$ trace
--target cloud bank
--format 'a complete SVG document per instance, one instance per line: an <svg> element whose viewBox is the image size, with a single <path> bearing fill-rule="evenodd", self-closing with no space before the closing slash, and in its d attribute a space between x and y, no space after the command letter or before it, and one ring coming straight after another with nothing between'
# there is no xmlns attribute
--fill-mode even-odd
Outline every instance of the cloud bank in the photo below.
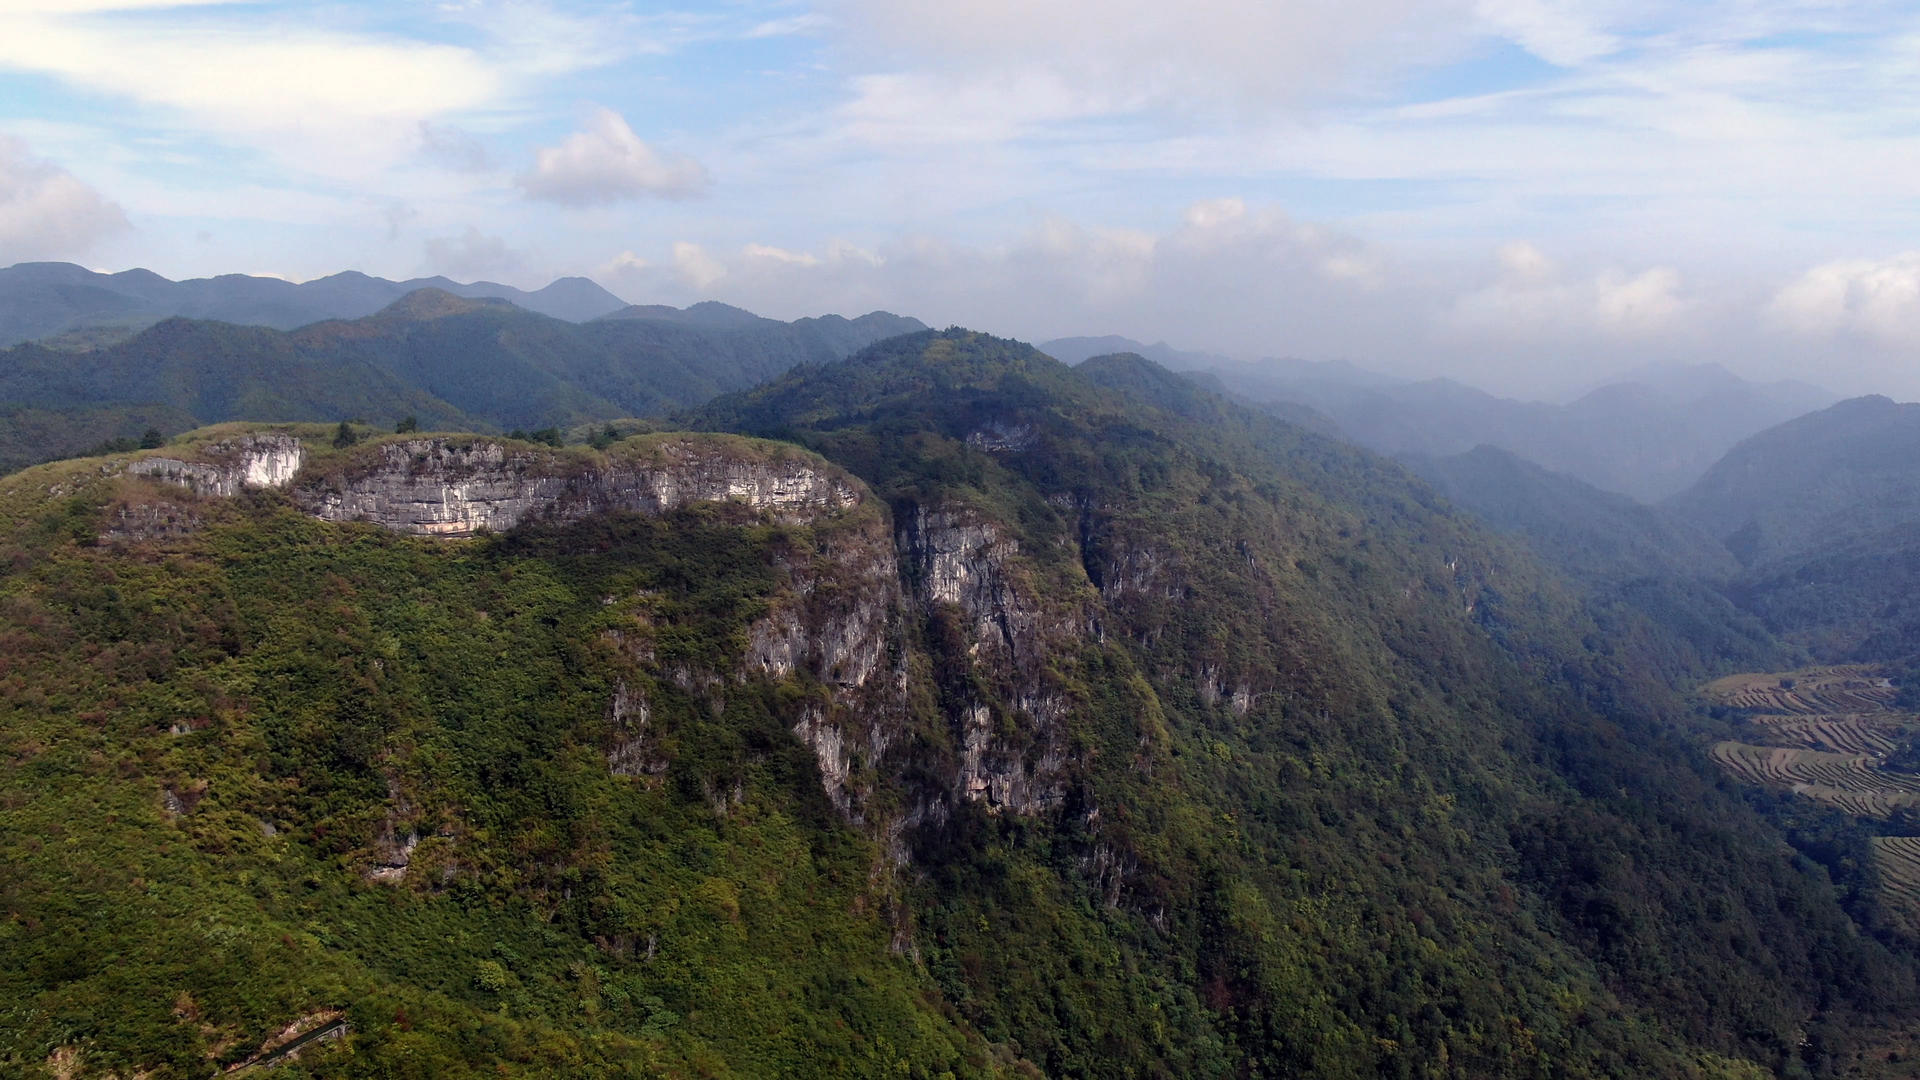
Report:
<svg viewBox="0 0 1920 1080"><path fill-rule="evenodd" d="M639 138L621 115L608 108L596 108L585 130L570 135L558 145L537 150L535 168L516 181L527 197L570 207L602 205L651 196L676 200L701 194L711 182L705 167L689 157L660 153Z"/></svg>
<svg viewBox="0 0 1920 1080"><path fill-rule="evenodd" d="M121 208L62 168L33 156L23 142L0 135L0 265L39 260L67 260L79 258L103 239L130 228Z"/></svg>

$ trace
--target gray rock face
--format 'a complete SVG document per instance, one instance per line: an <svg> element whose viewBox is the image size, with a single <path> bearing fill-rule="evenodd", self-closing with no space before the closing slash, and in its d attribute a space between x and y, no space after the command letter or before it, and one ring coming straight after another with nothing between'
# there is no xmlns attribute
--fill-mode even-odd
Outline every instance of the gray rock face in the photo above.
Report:
<svg viewBox="0 0 1920 1080"><path fill-rule="evenodd" d="M606 754L611 774L633 778L657 776L665 772L668 762L661 752L650 728L651 707L643 694L621 681L616 686L615 693L609 707L609 720L613 730L613 742Z"/></svg>
<svg viewBox="0 0 1920 1080"><path fill-rule="evenodd" d="M1053 642L1072 637L1084 620L1047 610L1019 570L1019 544L996 523L966 506L919 507L898 524L897 545L921 603L936 614L943 607L963 619L968 661L998 693L996 701L967 700L951 718L960 752L954 787L959 797L982 804L992 813L1038 814L1064 798L1064 772L1068 762L1063 731L1068 705L1047 671L1047 653Z"/></svg>
<svg viewBox="0 0 1920 1080"><path fill-rule="evenodd" d="M901 641L905 606L894 549L882 521L827 537L819 551L791 553L782 559L790 587L784 596L750 631L745 667L749 673L779 679L803 671L828 688L827 707L807 706L792 731L814 752L830 801L854 823L865 823L865 802L875 775L859 766L877 767L900 737L906 708L907 680L905 649Z"/></svg>
<svg viewBox="0 0 1920 1080"><path fill-rule="evenodd" d="M604 467L581 467L559 454L507 447L495 442L421 439L383 444L376 465L298 487L294 498L309 513L328 521L369 521L393 530L423 535L468 536L482 530L503 531L532 520L576 520L615 510L658 513L700 501L739 501L784 523L804 523L861 501L855 486L797 457L748 458L711 439L691 436L656 444L651 458L609 461Z"/></svg>
<svg viewBox="0 0 1920 1080"><path fill-rule="evenodd" d="M166 502L127 504L113 508L108 513L106 526L98 536L102 543L122 542L149 542L181 539L197 532L203 524L202 518L187 508Z"/></svg>
<svg viewBox="0 0 1920 1080"><path fill-rule="evenodd" d="M147 457L130 463L126 471L185 488L199 495L231 497L246 489L285 487L300 469L306 455L299 440L291 435L262 434L243 436L202 446L197 456L203 460L188 461L166 457Z"/></svg>

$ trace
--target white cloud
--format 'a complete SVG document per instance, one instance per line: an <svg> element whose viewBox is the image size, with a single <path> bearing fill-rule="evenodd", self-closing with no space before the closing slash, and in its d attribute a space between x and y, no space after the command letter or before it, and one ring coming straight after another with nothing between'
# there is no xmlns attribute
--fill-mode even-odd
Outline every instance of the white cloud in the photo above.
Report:
<svg viewBox="0 0 1920 1080"><path fill-rule="evenodd" d="M10 0L6 9L15 14L41 14L62 15L85 14L160 8L181 8L193 6L209 6L252 2L252 0Z"/></svg>
<svg viewBox="0 0 1920 1080"><path fill-rule="evenodd" d="M1096 100L1160 103L1182 110L1207 102L1259 107L1345 89L1369 73L1449 51L1463 35L1465 6L1460 0L1354 0L1341 4L1276 3L1269 0L1193 0L1177 5L1158 0L838 0L845 22L867 34L872 59L911 57L919 69L976 74L979 82L992 83L1011 71L1044 72Z"/></svg>
<svg viewBox="0 0 1920 1080"><path fill-rule="evenodd" d="M702 193L711 181L704 166L689 157L662 154L638 138L623 117L608 108L596 108L585 130L570 135L558 145L537 150L535 168L517 180L527 197L573 207L600 205L649 196L678 199Z"/></svg>
<svg viewBox="0 0 1920 1080"><path fill-rule="evenodd" d="M681 241L673 245L673 267L681 277L696 290L706 290L728 274L728 268L699 244Z"/></svg>
<svg viewBox="0 0 1920 1080"><path fill-rule="evenodd" d="M833 21L818 12L807 12L797 15L761 22L750 28L744 36L753 39L809 34L821 31L831 26Z"/></svg>
<svg viewBox="0 0 1920 1080"><path fill-rule="evenodd" d="M484 172L492 166L486 146L470 133L456 125L422 120L417 127L421 155L435 164L452 171L470 173Z"/></svg>
<svg viewBox="0 0 1920 1080"><path fill-rule="evenodd" d="M414 118L480 105L500 92L500 78L478 55L457 46L279 26L257 15L244 19L121 19L59 18L28 13L8 16L0 30L0 67L50 75L87 89L193 114L220 126L249 131L346 125L373 119Z"/></svg>
<svg viewBox="0 0 1920 1080"><path fill-rule="evenodd" d="M1448 317L1454 329L1478 338L1533 345L1597 333L1617 340L1649 337L1674 329L1693 302L1682 295L1680 274L1673 267L1653 267L1634 273L1611 267L1587 275L1565 271L1530 242L1518 241L1503 245L1496 253L1497 274L1494 282L1455 298Z"/></svg>
<svg viewBox="0 0 1920 1080"><path fill-rule="evenodd" d="M1810 336L1854 336L1907 345L1920 344L1920 251L1908 251L1882 259L1840 260L1813 267L1777 292L1768 308L1775 321L1800 334Z"/></svg>
<svg viewBox="0 0 1920 1080"><path fill-rule="evenodd" d="M1030 133L1033 129L1122 109L1131 105L1098 95L1099 91L1047 71L1018 71L995 78L927 72L862 75L852 81L853 98L840 108L841 135L893 150L918 144L1003 142Z"/></svg>
<svg viewBox="0 0 1920 1080"><path fill-rule="evenodd" d="M692 243L675 244L666 263L636 268L618 278L623 294L679 304L717 298L782 318L832 311L853 314L878 308L911 314L938 325L954 323L1035 339L1071 334L1117 332L1147 339L1181 335L1190 344L1250 353L1351 351L1407 335L1406 284L1381 257L1348 235L1233 198L1197 203L1165 232L1087 225L1059 218L1045 219L1003 245L973 246L925 235L906 235L874 248L840 240L803 252L752 242L726 255Z"/></svg>
<svg viewBox="0 0 1920 1080"><path fill-rule="evenodd" d="M1681 279L1677 270L1670 267L1656 267L1631 275L1616 271L1603 272L1596 280L1594 311L1596 325L1611 332L1633 335L1647 335L1670 329L1688 306L1688 301L1681 296Z"/></svg>
<svg viewBox="0 0 1920 1080"><path fill-rule="evenodd" d="M687 19L671 16L641 17L619 7L579 13L534 0L452 0L441 5L442 17L474 26L494 40L488 55L502 67L524 75L550 76L601 67L640 55L658 55L670 51L673 38L684 36Z"/></svg>
<svg viewBox="0 0 1920 1080"><path fill-rule="evenodd" d="M649 261L630 251L623 251L600 266L598 273L604 276L617 276L645 270L651 265Z"/></svg>
<svg viewBox="0 0 1920 1080"><path fill-rule="evenodd" d="M1619 46L1616 38L1600 29L1591 3L1582 3L1577 0L1475 0L1474 11L1485 23L1546 61L1564 67L1574 66L1614 51Z"/></svg>
<svg viewBox="0 0 1920 1080"><path fill-rule="evenodd" d="M746 258L768 260L789 265L804 266L817 266L820 261L816 256L803 252L797 252L762 244L755 243L746 245L742 252Z"/></svg>
<svg viewBox="0 0 1920 1080"><path fill-rule="evenodd" d="M0 135L0 266L23 261L75 258L105 238L130 227L121 208L59 166L34 157L20 141Z"/></svg>

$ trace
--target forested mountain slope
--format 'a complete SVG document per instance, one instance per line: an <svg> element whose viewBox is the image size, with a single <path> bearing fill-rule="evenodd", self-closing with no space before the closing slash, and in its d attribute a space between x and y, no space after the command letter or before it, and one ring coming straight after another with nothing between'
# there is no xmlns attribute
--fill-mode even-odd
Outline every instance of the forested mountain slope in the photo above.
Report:
<svg viewBox="0 0 1920 1080"><path fill-rule="evenodd" d="M1920 648L1920 518L1920 406L1873 396L1853 399L1762 432L1737 446L1693 487L1669 501L1668 508L1722 540L1745 567L1736 597L1777 628L1830 660L1909 660Z"/></svg>
<svg viewBox="0 0 1920 1080"><path fill-rule="evenodd" d="M1 832L0 1060L14 1070L201 1076L341 1015L349 1029L282 1075L1601 1076L1874 1075L1877 1031L1918 1005L1913 958L1859 932L1820 866L1794 853L1702 760L1690 716L1658 678L1647 635L1601 633L1571 589L1390 462L1230 404L1134 356L1068 368L1022 345L956 330L893 338L838 364L808 365L686 417L708 433L643 435L602 450L555 450L480 436L400 436L336 450L329 429L217 430L144 455L44 465L1 481L0 802L14 827Z"/></svg>
<svg viewBox="0 0 1920 1080"><path fill-rule="evenodd" d="M1664 657L1685 659L1683 666L1666 668L1675 677L1686 667L1699 673L1788 667L1801 655L1792 647L1776 640L1759 618L1734 603L1742 568L1724 546L1670 509L1646 505L1542 468L1496 447L1484 446L1446 458L1408 456L1401 460L1452 502L1499 531L1522 539L1539 559L1560 571L1584 591L1589 607L1611 633L1624 632L1638 620L1661 628L1668 644L1656 651Z"/></svg>
<svg viewBox="0 0 1920 1080"><path fill-rule="evenodd" d="M1695 484L1669 501L1672 508L1726 542L1747 565L1762 564L1812 553L1838 540L1861 536L1920 519L1920 404L1899 404L1879 395L1852 399L1761 432L1737 445Z"/></svg>
<svg viewBox="0 0 1920 1080"><path fill-rule="evenodd" d="M356 418L387 426L410 414L428 428L537 429L624 417L659 415L774 376L798 363L834 360L886 336L921 329L919 322L877 312L851 321L834 316L783 323L750 315L721 324L674 317L619 318L576 324L524 311L503 301L464 299L436 289L420 289L367 318L316 323L293 331L171 318L125 342L92 352L72 353L29 344L0 352L0 406L58 412L75 417L67 438L0 445L0 469L84 450L101 442L99 427L83 420L106 409L145 409L119 426L150 423L146 415L186 416L196 425L230 420L323 421ZM138 437L142 426L108 434Z"/></svg>
<svg viewBox="0 0 1920 1080"><path fill-rule="evenodd" d="M1654 932L1653 910L1692 910L1703 887L1762 921L1826 893L1817 883L1793 901L1798 874L1758 848L1732 853L1769 831L1703 777L1697 753L1657 736L1658 693L1633 681L1660 661L1634 651L1635 635L1609 639L1584 623L1572 601L1389 464L1232 407L1134 358L1089 363L1078 376L1012 346L964 335L896 339L839 366L796 374L703 412L703 423L797 439L866 478L904 517L968 491L1039 525L1020 548L1079 564L1102 599L1100 644L1117 646L1153 689L1180 746L1169 785L1213 814L1230 814L1253 866L1213 844L1198 844L1171 881L1216 880L1261 913L1313 902L1336 879L1356 896L1422 895L1423 912L1510 955L1530 949L1476 889L1557 899L1544 925L1594 951L1552 961L1556 971L1596 970L1642 1005L1665 1000L1676 1017L1720 1010L1722 1025L1746 1010L1693 976L1649 977L1650 967L1677 961L1701 973L1737 954L1685 919ZM1235 1016L1267 1033L1302 1030L1302 1016L1279 1020L1320 977L1345 982L1334 1009L1364 1031L1369 970L1448 983L1462 972L1423 967L1393 930L1376 927L1343 944L1301 929L1291 947L1234 940L1220 948L1242 974ZM1443 791L1457 799L1463 848L1407 847L1394 831ZM1787 921L1833 946L1876 953L1830 913ZM1455 888L1409 893L1382 866L1421 866L1454 880ZM1593 926L1598 879L1637 898L1606 901L1649 913ZM1333 1070L1341 1054L1287 1045L1291 1068ZM1688 872L1612 878L1599 865L1673 865L1701 858ZM1431 795L1373 786L1385 776L1430 777ZM965 991L976 1000L1011 974L987 969ZM1558 1061L1580 1060L1582 1037L1565 1031ZM1197 927L1181 945L1214 957ZM1169 910L1208 906L1204 896L1188 893ZM1126 398L1100 393L1080 380L1120 389ZM1554 746L1537 758L1512 746ZM1485 1058L1468 1072L1505 1069ZM1376 970L1361 955L1390 958ZM1537 774L1524 761L1554 762Z"/></svg>
<svg viewBox="0 0 1920 1080"><path fill-rule="evenodd" d="M1573 576L1616 579L1656 574L1726 580L1740 567L1721 543L1672 513L1549 471L1500 448L1484 445L1462 454L1441 458L1409 456L1400 460L1457 504L1468 507L1496 528L1528 534L1540 555Z"/></svg>

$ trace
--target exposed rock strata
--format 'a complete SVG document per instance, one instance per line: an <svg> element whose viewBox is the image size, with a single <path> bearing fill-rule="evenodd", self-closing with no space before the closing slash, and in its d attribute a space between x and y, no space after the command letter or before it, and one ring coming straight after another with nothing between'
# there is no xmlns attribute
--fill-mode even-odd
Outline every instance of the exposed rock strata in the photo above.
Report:
<svg viewBox="0 0 1920 1080"><path fill-rule="evenodd" d="M960 757L953 786L960 797L983 804L990 812L1038 813L1060 802L1065 793L1067 700L1047 669L1049 649L1076 636L1085 619L1044 607L1020 570L1020 546L1000 525L974 509L955 505L914 507L897 525L897 545L919 600L933 618L943 618L942 608L959 616L967 655L947 658L947 663L966 662L995 693L989 702L970 690L950 707Z"/></svg>
<svg viewBox="0 0 1920 1080"><path fill-rule="evenodd" d="M853 484L802 457L770 455L764 460L749 458L711 439L688 437L655 444L651 458L614 458L599 466L584 466L556 453L516 448L485 440L463 443L440 439L418 439L382 444L375 462L324 482L308 482L295 490L295 498L309 513L329 521L370 521L394 530L424 535L467 536L483 530L503 531L533 520L576 520L613 510L660 513L700 501L738 501L785 523L803 523L860 501Z"/></svg>
<svg viewBox="0 0 1920 1080"><path fill-rule="evenodd" d="M191 509L168 502L140 502L115 506L107 512L105 528L98 534L101 542L150 542L182 539L198 531L203 525L203 518Z"/></svg>
<svg viewBox="0 0 1920 1080"><path fill-rule="evenodd" d="M246 489L278 488L286 486L300 470L305 458L304 448L295 436L280 434L257 434L237 437L201 446L192 461L162 456L147 457L131 462L126 471L183 487L199 495L231 497Z"/></svg>
<svg viewBox="0 0 1920 1080"><path fill-rule="evenodd" d="M789 553L781 559L789 584L770 612L751 627L745 665L747 672L779 679L801 671L828 689L826 706L806 706L792 731L814 752L828 797L848 819L864 823L873 774L862 767L877 767L902 734L906 711L907 675L903 632L904 601L895 553L883 521L875 521L822 538L818 551Z"/></svg>

